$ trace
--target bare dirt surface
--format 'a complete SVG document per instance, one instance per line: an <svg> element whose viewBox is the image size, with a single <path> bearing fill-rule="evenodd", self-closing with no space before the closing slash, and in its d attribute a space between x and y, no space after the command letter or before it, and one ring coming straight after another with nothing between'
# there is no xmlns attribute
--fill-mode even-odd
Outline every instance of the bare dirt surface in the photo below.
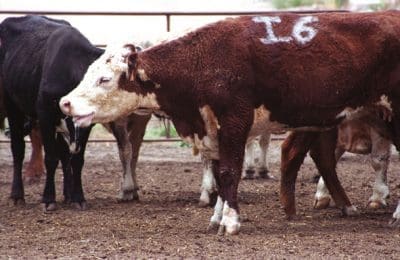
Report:
<svg viewBox="0 0 400 260"><path fill-rule="evenodd" d="M85 211L77 211L70 205L62 205L62 176L60 168L57 175L58 210L50 214L43 213L40 201L44 180L40 184L25 186L26 205L15 207L8 200L12 176L12 162L9 144L0 144L0 258L27 259L59 258L70 259L94 259L99 258L116 259L139 258L214 258L219 257L231 259L264 258L369 258L378 259L399 257L400 230L389 228L388 224L399 197L399 157L394 152L388 174L391 193L388 207L376 211L366 208L374 178L367 156L345 155L338 167L340 178L353 203L357 206L361 214L355 217L341 217L340 211L334 207L320 211L312 209L315 184L310 181L316 172L313 162L307 159L299 174L296 192L298 219L291 221L286 220L278 198L279 182L259 179L241 182L239 195L243 221L240 235L234 236L220 236L206 231L213 208L198 208L198 202L201 173L200 158L191 156L191 149L179 147L178 143L145 143L142 148L137 171L140 184L140 202L117 204L116 198L121 170L115 143L90 143L87 149L83 178L84 189L89 208ZM279 141L273 141L272 145L270 167L274 175L279 178ZM27 148L26 157L30 154Z"/></svg>

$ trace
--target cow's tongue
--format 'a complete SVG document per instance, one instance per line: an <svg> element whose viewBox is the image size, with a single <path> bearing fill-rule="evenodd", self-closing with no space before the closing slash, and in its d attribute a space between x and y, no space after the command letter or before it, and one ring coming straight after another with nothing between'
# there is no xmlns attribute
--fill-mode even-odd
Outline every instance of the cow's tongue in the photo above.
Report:
<svg viewBox="0 0 400 260"><path fill-rule="evenodd" d="M92 120L94 117L94 112L91 113L86 115L78 116L73 117L73 120L76 126L83 127L87 127L91 124Z"/></svg>

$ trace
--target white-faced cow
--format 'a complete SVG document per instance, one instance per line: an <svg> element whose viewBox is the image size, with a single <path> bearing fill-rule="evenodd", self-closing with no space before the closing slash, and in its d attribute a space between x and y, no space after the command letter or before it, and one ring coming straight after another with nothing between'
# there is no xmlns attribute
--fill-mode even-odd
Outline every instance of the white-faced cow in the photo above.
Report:
<svg viewBox="0 0 400 260"><path fill-rule="evenodd" d="M270 113L270 120L275 121L287 129L305 130L287 140L283 155L286 162L282 167L285 182L281 184L283 191L293 189L299 162L293 162L290 146L296 144L304 144L305 153L310 149L319 169L336 204L346 213L353 208L336 176L334 164L335 131L326 130L342 121L348 111L365 104L377 102L382 94L387 94L393 103L396 114L400 88L396 88L400 80L400 14L396 12L374 13L338 13L303 15L278 13L265 16L231 18L205 26L177 39L157 45L138 53L132 45L126 44L114 49L110 48L96 61L91 65L83 80L76 89L61 99L60 106L63 112L74 117L80 125L86 126L94 122L108 122L136 111L140 112L161 110L171 118L178 132L183 137L201 140L206 144L204 154L214 161L217 182L220 194L211 222L211 227L220 227L218 232L237 233L240 228L237 189L240 178L245 145L254 117L254 109L263 105ZM217 136L209 136L208 130L209 118L217 118L218 128ZM281 194L284 202L294 204L294 194ZM217 153L207 149L219 147Z"/></svg>

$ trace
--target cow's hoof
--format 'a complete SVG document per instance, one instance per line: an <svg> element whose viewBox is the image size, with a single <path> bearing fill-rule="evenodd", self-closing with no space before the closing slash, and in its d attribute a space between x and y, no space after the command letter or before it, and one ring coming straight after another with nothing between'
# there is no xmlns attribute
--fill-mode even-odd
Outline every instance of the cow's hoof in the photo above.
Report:
<svg viewBox="0 0 400 260"><path fill-rule="evenodd" d="M245 170L245 174L243 175L242 179L254 179L255 171L253 170Z"/></svg>
<svg viewBox="0 0 400 260"><path fill-rule="evenodd" d="M210 205L209 201L199 200L199 204L198 202L199 207L204 208L209 206Z"/></svg>
<svg viewBox="0 0 400 260"><path fill-rule="evenodd" d="M210 221L210 222L207 228L207 232L209 233L213 233L218 230L220 225L219 222L214 221Z"/></svg>
<svg viewBox="0 0 400 260"><path fill-rule="evenodd" d="M11 201L14 206L25 206L25 202L24 198L11 198Z"/></svg>
<svg viewBox="0 0 400 260"><path fill-rule="evenodd" d="M127 191L122 191L118 197L117 196L117 201L120 203L135 201L139 200L139 195L137 191L138 190L129 190Z"/></svg>
<svg viewBox="0 0 400 260"><path fill-rule="evenodd" d="M228 226L228 227L223 225L219 225L217 234L221 236L226 235L237 235L239 232L240 228L240 224L234 224L236 225Z"/></svg>
<svg viewBox="0 0 400 260"><path fill-rule="evenodd" d="M376 210L381 208L385 208L387 205L385 201L369 201L368 206L371 209Z"/></svg>
<svg viewBox="0 0 400 260"><path fill-rule="evenodd" d="M345 216L358 216L360 214L356 207L353 205L349 206L345 206L342 210L342 214Z"/></svg>
<svg viewBox="0 0 400 260"><path fill-rule="evenodd" d="M314 209L325 209L329 207L330 201L330 197L324 197L316 199L315 198Z"/></svg>
<svg viewBox="0 0 400 260"><path fill-rule="evenodd" d="M26 176L25 175L24 180L27 185L30 185L35 184L40 182L41 178L41 176Z"/></svg>
<svg viewBox="0 0 400 260"><path fill-rule="evenodd" d="M270 174L268 170L260 170L259 173L260 178L268 180L276 180L276 177Z"/></svg>
<svg viewBox="0 0 400 260"><path fill-rule="evenodd" d="M45 213L50 213L56 210L57 208L56 203L54 202L50 203L43 203L42 205L44 214Z"/></svg>
<svg viewBox="0 0 400 260"><path fill-rule="evenodd" d="M87 204L84 200L83 202L73 202L72 204L74 208L78 210L83 211L87 210Z"/></svg>
<svg viewBox="0 0 400 260"><path fill-rule="evenodd" d="M400 226L400 219L398 218L392 218L389 222L389 227L394 228L399 228Z"/></svg>

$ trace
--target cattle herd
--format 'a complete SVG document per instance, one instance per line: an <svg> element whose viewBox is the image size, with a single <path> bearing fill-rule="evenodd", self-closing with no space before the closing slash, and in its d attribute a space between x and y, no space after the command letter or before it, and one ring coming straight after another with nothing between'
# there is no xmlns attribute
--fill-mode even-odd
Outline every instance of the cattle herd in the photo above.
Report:
<svg viewBox="0 0 400 260"><path fill-rule="evenodd" d="M138 199L138 186L135 170L140 148L148 121L153 113L171 120L182 138L192 144L195 151L201 154L203 165L200 205L205 206L215 203L214 212L210 219L209 230L218 230L218 234L237 234L240 229L238 186L241 177L250 178L257 172L262 178L275 178L268 173L267 152L271 133L287 133L281 153L280 199L284 210L289 219L296 215L295 200L295 182L300 167L308 151L322 177L318 182L314 208L326 208L332 199L345 216L359 213L351 203L337 177L336 164L344 152L370 154L376 178L368 205L372 208L384 207L389 193L386 175L393 145L400 150L400 11L386 11L371 13L270 13L265 15L230 18L196 29L183 36L160 43L143 50L132 41L110 46L103 50L94 46L80 32L65 21L39 16L9 17L0 23L0 125L6 117L9 123L13 161L13 178L10 198L16 204L24 203L22 168L25 147L24 136L30 133L33 144L32 163L25 176L32 179L45 170L46 180L42 202L45 211L56 211L55 172L60 160L64 178L63 194L65 201L82 210L86 208L81 179L86 144L93 124L101 123L114 135L117 141L123 172L118 200L129 201ZM253 161L253 144L257 140L262 146L261 166L256 167ZM400 226L400 206L399 202L390 224L395 227ZM44 167L41 150L42 144L44 149Z"/></svg>

